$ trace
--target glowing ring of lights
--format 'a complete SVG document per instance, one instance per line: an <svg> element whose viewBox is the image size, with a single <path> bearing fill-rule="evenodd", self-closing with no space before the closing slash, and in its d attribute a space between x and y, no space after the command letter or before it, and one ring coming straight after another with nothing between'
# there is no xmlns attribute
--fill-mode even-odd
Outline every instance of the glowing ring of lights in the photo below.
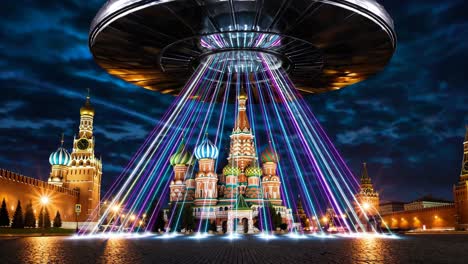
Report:
<svg viewBox="0 0 468 264"><path fill-rule="evenodd" d="M110 0L102 8L93 20L90 32L89 45L96 62L109 73L138 86L157 91L177 95L193 72L193 62L199 61L199 56L205 53L199 42L181 46L171 59L182 62L174 67L169 67L165 61L160 61L163 55L162 51L173 44L186 39L201 39L197 36L244 33L245 31L290 37L301 40L286 47L280 53L291 60L288 74L298 90L305 94L325 92L335 90L364 80L383 69L392 57L396 47L396 35L392 19L381 5L374 0L301 0L278 1L238 0L225 1L217 0L195 1L171 0ZM301 43L307 43L319 50L323 57L323 61L305 57L300 48ZM291 59L290 52L296 52L296 58Z"/></svg>

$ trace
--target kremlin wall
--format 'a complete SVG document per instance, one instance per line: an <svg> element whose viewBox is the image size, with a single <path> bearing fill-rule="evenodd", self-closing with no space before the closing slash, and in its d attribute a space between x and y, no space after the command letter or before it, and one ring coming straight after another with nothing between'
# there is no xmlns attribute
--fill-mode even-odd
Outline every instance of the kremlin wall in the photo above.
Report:
<svg viewBox="0 0 468 264"><path fill-rule="evenodd" d="M36 219L41 209L40 198L46 195L50 200L50 204L46 206L52 218L53 218L58 210L60 213L64 228L74 228L76 224L75 219L76 217L74 207L79 201L80 196L79 192L58 186L49 184L46 182L1 169L0 172L0 198L1 200L5 199L9 212L10 217L12 217L16 208L18 200L21 201L21 205L24 213L25 206L31 202L36 216Z"/></svg>
<svg viewBox="0 0 468 264"><path fill-rule="evenodd" d="M454 197L454 202L446 201L425 197L408 203L396 202L391 202L379 203L379 198L378 193L374 191L364 163L361 179L361 191L355 195L356 200L366 207L362 209L363 213L372 216L379 214L382 219L382 226L384 229L389 228L395 230L468 230L468 126L462 148L464 152L461 173L459 180L453 187Z"/></svg>
<svg viewBox="0 0 468 264"><path fill-rule="evenodd" d="M80 121L78 137L73 139L73 148L71 153L63 146L64 142L63 137L59 148L50 154L49 160L51 171L47 182L21 175L4 169L0 169L0 200L5 199L10 217L12 217L19 200L23 209L23 215L27 204L31 203L36 216L36 220L43 206L40 201L42 197L47 197L48 202L46 208L52 220L58 210L61 216L63 228L75 228L77 224L81 227L85 221L96 222L99 216L102 167L102 161L94 156L93 120L94 116L94 110L90 103L90 98L88 94L85 105L80 110ZM79 213L74 212L76 204L82 209Z"/></svg>

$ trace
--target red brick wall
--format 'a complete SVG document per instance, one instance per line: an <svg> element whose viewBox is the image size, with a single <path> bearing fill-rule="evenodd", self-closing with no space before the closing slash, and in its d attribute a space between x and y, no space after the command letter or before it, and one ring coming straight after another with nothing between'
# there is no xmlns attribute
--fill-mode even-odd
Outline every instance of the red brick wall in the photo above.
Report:
<svg viewBox="0 0 468 264"><path fill-rule="evenodd" d="M36 179L24 176L4 170L0 170L0 203L5 197L10 216L11 218L17 205L18 200L20 200L24 215L27 203L28 205L31 200L37 218L40 212L41 208L40 200L41 196L45 195L49 197L49 203L47 207L52 221L58 209L59 210L63 222L71 222L75 221L74 207L78 200L79 193L65 188L58 187Z"/></svg>
<svg viewBox="0 0 468 264"><path fill-rule="evenodd" d="M424 224L426 227L426 229L449 228L455 228L455 205L448 205L444 206L408 211L398 212L385 215L382 216L384 222L392 229L422 229Z"/></svg>

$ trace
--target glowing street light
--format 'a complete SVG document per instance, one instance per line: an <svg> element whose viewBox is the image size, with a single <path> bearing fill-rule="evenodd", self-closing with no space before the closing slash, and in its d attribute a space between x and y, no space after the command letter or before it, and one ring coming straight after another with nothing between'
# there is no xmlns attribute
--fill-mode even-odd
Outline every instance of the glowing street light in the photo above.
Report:
<svg viewBox="0 0 468 264"><path fill-rule="evenodd" d="M120 206L119 205L115 205L112 207L112 211L116 212L115 213L119 211L120 210Z"/></svg>
<svg viewBox="0 0 468 264"><path fill-rule="evenodd" d="M365 202L363 205L364 210L369 210L371 206L368 202Z"/></svg>
<svg viewBox="0 0 468 264"><path fill-rule="evenodd" d="M45 232L45 208L46 206L49 202L49 197L45 196L43 196L40 198L40 202L42 205L42 222L43 220L42 227L42 236L44 236Z"/></svg>

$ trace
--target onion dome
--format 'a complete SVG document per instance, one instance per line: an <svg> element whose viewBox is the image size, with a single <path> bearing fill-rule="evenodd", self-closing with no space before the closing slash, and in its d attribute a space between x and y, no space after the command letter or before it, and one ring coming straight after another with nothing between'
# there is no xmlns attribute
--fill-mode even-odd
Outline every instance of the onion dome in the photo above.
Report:
<svg viewBox="0 0 468 264"><path fill-rule="evenodd" d="M240 174L240 170L239 168L228 164L223 169L223 175L228 176L238 176Z"/></svg>
<svg viewBox="0 0 468 264"><path fill-rule="evenodd" d="M245 173L247 177L257 177L261 176L263 172L261 168L257 166L250 166L246 168Z"/></svg>
<svg viewBox="0 0 468 264"><path fill-rule="evenodd" d="M272 162L277 163L279 160L279 158L275 150L273 150L271 146L270 146L265 149L265 150L261 155L262 162Z"/></svg>
<svg viewBox="0 0 468 264"><path fill-rule="evenodd" d="M182 143L177 150L170 158L170 163L172 166L179 165L184 165L188 166L193 165L194 161L193 163L192 155L191 153L185 150L185 145L182 141Z"/></svg>
<svg viewBox="0 0 468 264"><path fill-rule="evenodd" d="M58 165L65 166L69 166L71 162L71 156L69 152L64 148L63 147L63 134L62 136L61 145L56 151L51 153L49 157L49 163L52 165Z"/></svg>
<svg viewBox="0 0 468 264"><path fill-rule="evenodd" d="M207 136L205 136L205 139L197 146L196 147L194 153L197 159L215 159L218 157L219 151L217 147L209 140Z"/></svg>
<svg viewBox="0 0 468 264"><path fill-rule="evenodd" d="M89 88L88 91L88 96L86 97L86 101L84 106L80 108L80 115L85 115L94 116L94 109L91 105L90 103Z"/></svg>

